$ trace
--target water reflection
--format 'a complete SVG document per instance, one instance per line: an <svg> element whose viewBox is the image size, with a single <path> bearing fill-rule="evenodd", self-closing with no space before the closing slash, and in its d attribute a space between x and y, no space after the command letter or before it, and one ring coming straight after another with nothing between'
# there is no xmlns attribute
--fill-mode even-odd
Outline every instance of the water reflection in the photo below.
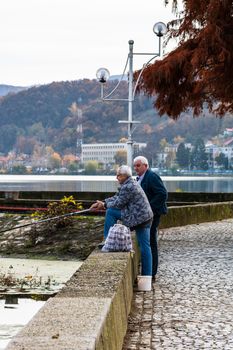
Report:
<svg viewBox="0 0 233 350"><path fill-rule="evenodd" d="M18 299L18 303L11 307L5 307L5 299L0 299L0 316L1 314L0 321L0 350L4 350L11 339L14 336L23 328L38 311L44 305L45 301L38 301L30 299L25 299L21 298L23 299Z"/></svg>
<svg viewBox="0 0 233 350"><path fill-rule="evenodd" d="M0 175L0 191L47 191L82 192L90 191L93 192L116 192L118 185L118 183L115 176L71 176L53 175L49 176L45 175Z"/></svg>
<svg viewBox="0 0 233 350"><path fill-rule="evenodd" d="M18 300L19 298L17 296L13 295L6 295L5 297L5 301L4 308L17 308L18 306Z"/></svg>
<svg viewBox="0 0 233 350"><path fill-rule="evenodd" d="M119 186L115 176L93 176L83 175L75 176L53 175L0 175L0 191L44 191L79 192L116 192L118 187ZM213 177L207 176L203 177L173 176L161 176L169 192L174 192L178 190L189 192L226 192L230 193L233 192L233 184L232 177Z"/></svg>
<svg viewBox="0 0 233 350"><path fill-rule="evenodd" d="M185 192L196 192L217 193L221 192L225 193L229 193L233 192L233 179L230 177L186 177L182 178L172 177L164 177L163 179L166 187L169 192L174 192L178 190L181 190Z"/></svg>

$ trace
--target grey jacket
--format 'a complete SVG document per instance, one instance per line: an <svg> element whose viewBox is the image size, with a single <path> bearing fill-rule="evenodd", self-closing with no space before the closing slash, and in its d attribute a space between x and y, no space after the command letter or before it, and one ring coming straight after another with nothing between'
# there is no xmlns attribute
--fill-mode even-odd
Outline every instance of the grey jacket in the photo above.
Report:
<svg viewBox="0 0 233 350"><path fill-rule="evenodd" d="M134 227L143 223L153 218L153 213L148 200L143 190L139 184L131 177L130 177L122 184L118 193L112 197L105 199L106 208L117 208L121 210L121 217L123 224L129 227Z"/></svg>

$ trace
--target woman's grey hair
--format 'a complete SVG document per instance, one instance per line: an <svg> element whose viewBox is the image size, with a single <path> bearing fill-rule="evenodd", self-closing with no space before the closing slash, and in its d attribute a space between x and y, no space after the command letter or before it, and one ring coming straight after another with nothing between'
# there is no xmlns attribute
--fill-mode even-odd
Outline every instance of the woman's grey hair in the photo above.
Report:
<svg viewBox="0 0 233 350"><path fill-rule="evenodd" d="M134 158L133 163L135 163L137 161L141 161L142 164L149 166L149 164L147 158L143 156L136 156L138 157Z"/></svg>
<svg viewBox="0 0 233 350"><path fill-rule="evenodd" d="M117 172L118 174L127 175L128 177L132 176L132 172L131 167L130 167L126 165L121 165L117 170Z"/></svg>

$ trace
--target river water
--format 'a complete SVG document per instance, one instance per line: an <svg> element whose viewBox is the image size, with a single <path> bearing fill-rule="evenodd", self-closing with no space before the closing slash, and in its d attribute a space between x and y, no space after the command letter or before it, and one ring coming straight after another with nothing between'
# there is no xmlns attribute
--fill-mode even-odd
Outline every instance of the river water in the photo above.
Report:
<svg viewBox="0 0 233 350"><path fill-rule="evenodd" d="M101 176L79 175L75 176L65 175L0 175L0 191L46 191L79 192L115 192L117 189L118 183L115 176ZM206 176L162 176L162 178L168 191L171 192L181 191L188 192L224 192L229 193L233 192L233 177L227 176L216 177Z"/></svg>
<svg viewBox="0 0 233 350"><path fill-rule="evenodd" d="M30 299L19 299L17 305L13 307L5 308L5 302L2 298L0 301L0 350L4 350L11 339L14 336L23 328L23 326L27 324L37 311L44 305L45 301L37 301Z"/></svg>
<svg viewBox="0 0 233 350"><path fill-rule="evenodd" d="M0 275L11 275L18 279L20 279L26 276L35 278L46 281L49 278L52 282L49 288L49 292L57 292L74 273L81 266L82 262L78 261L60 261L44 260L20 259L4 258L0 257ZM0 297L0 350L5 349L11 338L19 332L30 320L40 308L44 305L45 301L35 300L28 298L18 298L16 304L8 305L4 297ZM36 294L38 291L30 289L31 292ZM17 292L13 290L9 294L13 295ZM0 295L3 288L0 284ZM46 292L42 290L42 294L46 294Z"/></svg>

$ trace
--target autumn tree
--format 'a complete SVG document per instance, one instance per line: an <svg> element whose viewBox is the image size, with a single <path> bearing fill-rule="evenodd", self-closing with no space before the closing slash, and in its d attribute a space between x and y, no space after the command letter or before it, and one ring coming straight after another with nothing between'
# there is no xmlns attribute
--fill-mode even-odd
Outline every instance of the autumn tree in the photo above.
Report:
<svg viewBox="0 0 233 350"><path fill-rule="evenodd" d="M207 170L208 168L208 156L205 150L205 146L204 141L200 138L198 138L195 143L194 148L191 153L190 158L191 167L192 169L203 170Z"/></svg>
<svg viewBox="0 0 233 350"><path fill-rule="evenodd" d="M219 166L220 166L225 169L228 169L229 165L228 159L225 155L225 154L221 152L215 159L215 160Z"/></svg>
<svg viewBox="0 0 233 350"><path fill-rule="evenodd" d="M175 155L175 153L171 151L170 150L167 154L167 155L164 162L165 168L168 168L166 169L174 167Z"/></svg>
<svg viewBox="0 0 233 350"><path fill-rule="evenodd" d="M161 139L159 144L160 144L161 151L162 149L164 152L164 150L169 144L166 139L167 138L162 138L164 139Z"/></svg>
<svg viewBox="0 0 233 350"><path fill-rule="evenodd" d="M3 127L5 128L0 128L0 152L5 152L5 151L13 149L13 147L15 143L17 135L18 129L15 125L11 124L7 124Z"/></svg>
<svg viewBox="0 0 233 350"><path fill-rule="evenodd" d="M20 175L25 174L27 174L27 169L25 165L17 164L15 165L11 168L11 173L14 174Z"/></svg>
<svg viewBox="0 0 233 350"><path fill-rule="evenodd" d="M127 162L127 151L123 149L119 149L121 150L118 150L114 156L115 163L119 165L126 164Z"/></svg>
<svg viewBox="0 0 233 350"><path fill-rule="evenodd" d="M63 157L62 162L63 166L67 167L69 171L69 172L73 173L77 171L78 167L78 163L77 158L75 155L71 154L68 154Z"/></svg>
<svg viewBox="0 0 233 350"><path fill-rule="evenodd" d="M62 162L63 165L67 167L71 164L76 162L77 164L77 159L75 155L71 154L67 154L65 155L64 156Z"/></svg>
<svg viewBox="0 0 233 350"><path fill-rule="evenodd" d="M173 140L175 144L179 144L184 142L184 138L179 135L175 137L174 138Z"/></svg>
<svg viewBox="0 0 233 350"><path fill-rule="evenodd" d="M68 169L69 173L76 173L78 169L78 163L76 162L72 162L74 163L70 163L68 166Z"/></svg>
<svg viewBox="0 0 233 350"><path fill-rule="evenodd" d="M18 136L17 138L16 145L16 149L18 153L25 153L30 155L34 154L33 153L34 148L37 143L36 139L32 137Z"/></svg>
<svg viewBox="0 0 233 350"><path fill-rule="evenodd" d="M62 162L60 154L56 152L55 152L49 157L48 162L49 166L53 169L57 169L61 166L61 162Z"/></svg>
<svg viewBox="0 0 233 350"><path fill-rule="evenodd" d="M98 162L94 160L91 160L89 161L84 164L85 172L86 175L95 175L97 172L98 166Z"/></svg>
<svg viewBox="0 0 233 350"><path fill-rule="evenodd" d="M71 116L77 120L79 116L79 112L80 114L78 106L76 102L72 102L71 106L68 108L70 112Z"/></svg>
<svg viewBox="0 0 233 350"><path fill-rule="evenodd" d="M119 143L126 143L127 142L127 138L123 137L119 139Z"/></svg>
<svg viewBox="0 0 233 350"><path fill-rule="evenodd" d="M30 136L34 137L40 142L45 142L46 140L46 131L41 122L38 122L33 124L27 128L28 134Z"/></svg>
<svg viewBox="0 0 233 350"><path fill-rule="evenodd" d="M168 25L168 40L175 38L179 40L179 44L177 48L171 52L162 60L157 61L149 66L143 71L141 79L139 83L138 90L143 91L150 96L156 96L154 105L158 110L161 115L166 114L174 119L178 118L180 114L189 108L193 108L193 115L199 115L205 106L217 115L222 116L227 112L233 113L233 71L232 67L233 57L233 5L232 0L179 0L166 0L165 3L172 2L177 15L177 19L172 21ZM181 12L178 6L182 3L183 7ZM135 72L136 79L139 72Z"/></svg>
<svg viewBox="0 0 233 350"><path fill-rule="evenodd" d="M176 160L178 164L181 168L187 168L189 167L190 155L190 150L187 148L186 148L184 143L182 141L177 148L176 156Z"/></svg>

